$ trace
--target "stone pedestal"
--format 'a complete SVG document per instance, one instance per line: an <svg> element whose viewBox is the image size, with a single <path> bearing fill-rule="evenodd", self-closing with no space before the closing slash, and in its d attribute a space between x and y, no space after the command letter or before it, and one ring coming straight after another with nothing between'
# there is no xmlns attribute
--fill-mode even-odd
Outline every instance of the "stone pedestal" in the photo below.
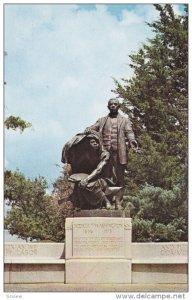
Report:
<svg viewBox="0 0 192 300"><path fill-rule="evenodd" d="M75 218L67 218L65 228L66 232L65 253L66 264L65 283L131 283L131 229L132 227L130 218L98 217L77 217Z"/></svg>

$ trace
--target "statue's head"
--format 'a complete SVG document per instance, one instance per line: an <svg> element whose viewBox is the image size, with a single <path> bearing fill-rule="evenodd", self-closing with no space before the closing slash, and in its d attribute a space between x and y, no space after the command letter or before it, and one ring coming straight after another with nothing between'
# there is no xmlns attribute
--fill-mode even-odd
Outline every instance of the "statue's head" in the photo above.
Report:
<svg viewBox="0 0 192 300"><path fill-rule="evenodd" d="M100 147L101 140L100 139L100 134L98 132L91 130L87 135L88 141L89 139L89 144L92 149L92 150L97 151Z"/></svg>
<svg viewBox="0 0 192 300"><path fill-rule="evenodd" d="M109 100L108 103L108 108L110 111L110 113L114 113L113 114L118 112L119 108L120 108L120 104L118 99L113 98Z"/></svg>
<svg viewBox="0 0 192 300"><path fill-rule="evenodd" d="M98 140L94 138L90 138L89 141L91 148L95 151L97 151L99 148L99 144Z"/></svg>

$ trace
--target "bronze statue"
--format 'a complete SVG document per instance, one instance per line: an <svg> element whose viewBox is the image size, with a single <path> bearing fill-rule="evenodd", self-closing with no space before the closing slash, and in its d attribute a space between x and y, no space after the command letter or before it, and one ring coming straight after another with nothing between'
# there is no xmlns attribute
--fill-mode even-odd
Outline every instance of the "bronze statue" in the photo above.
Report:
<svg viewBox="0 0 192 300"><path fill-rule="evenodd" d="M93 130L99 132L101 136L104 149L110 153L109 163L105 169L104 176L112 180L115 184L117 186L123 187L121 195L119 201L122 201L125 183L124 180L124 174L127 167L128 159L128 148L130 147L136 150L138 149L137 141L135 140L135 136L133 131L131 122L128 117L123 117L118 111L120 107L120 102L116 99L110 99L108 102L108 108L110 112L107 116L101 118L93 125L85 129L85 133Z"/></svg>
<svg viewBox="0 0 192 300"><path fill-rule="evenodd" d="M114 195L118 193L121 189L121 187L114 187L114 184L111 180L104 176L106 167L109 162L109 152L103 148L100 136L100 133L88 129L86 133L77 134L72 140L65 144L62 153L62 161L68 169L68 181L73 184L73 197L74 207L81 209L91 209L106 208L108 209L113 207Z"/></svg>

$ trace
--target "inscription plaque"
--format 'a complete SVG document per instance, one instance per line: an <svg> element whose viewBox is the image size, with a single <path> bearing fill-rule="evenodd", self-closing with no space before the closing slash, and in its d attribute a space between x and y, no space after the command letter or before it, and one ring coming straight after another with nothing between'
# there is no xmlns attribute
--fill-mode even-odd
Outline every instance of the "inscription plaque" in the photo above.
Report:
<svg viewBox="0 0 192 300"><path fill-rule="evenodd" d="M73 224L73 257L125 257L125 241L124 220L122 219L108 219L102 218L102 220L98 218L91 219L81 218L75 218Z"/></svg>

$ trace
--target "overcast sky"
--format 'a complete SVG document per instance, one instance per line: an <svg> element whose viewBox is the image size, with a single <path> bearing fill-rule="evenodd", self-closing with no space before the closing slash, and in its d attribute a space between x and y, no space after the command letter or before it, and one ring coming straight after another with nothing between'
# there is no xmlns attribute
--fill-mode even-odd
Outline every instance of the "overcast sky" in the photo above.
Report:
<svg viewBox="0 0 192 300"><path fill-rule="evenodd" d="M158 13L152 4L134 5L129 4L125 5L117 4L110 5L66 4L6 4L4 8L4 49L7 54L4 60L4 77L6 84L4 93L5 117L12 115L18 116L32 123L33 128L25 130L21 135L19 131L5 130L5 168L13 170L18 169L28 177L33 178L39 175L44 176L50 184L59 176L61 169L55 166L60 163L62 146L77 133L81 132L88 126L92 125L98 118L107 114L107 100L115 95L110 91L115 87L113 79L129 78L132 74L129 65L130 60L128 56L139 49L148 37L152 36L151 30L145 23L158 18ZM174 4L174 8L177 13L182 10L182 5Z"/></svg>

